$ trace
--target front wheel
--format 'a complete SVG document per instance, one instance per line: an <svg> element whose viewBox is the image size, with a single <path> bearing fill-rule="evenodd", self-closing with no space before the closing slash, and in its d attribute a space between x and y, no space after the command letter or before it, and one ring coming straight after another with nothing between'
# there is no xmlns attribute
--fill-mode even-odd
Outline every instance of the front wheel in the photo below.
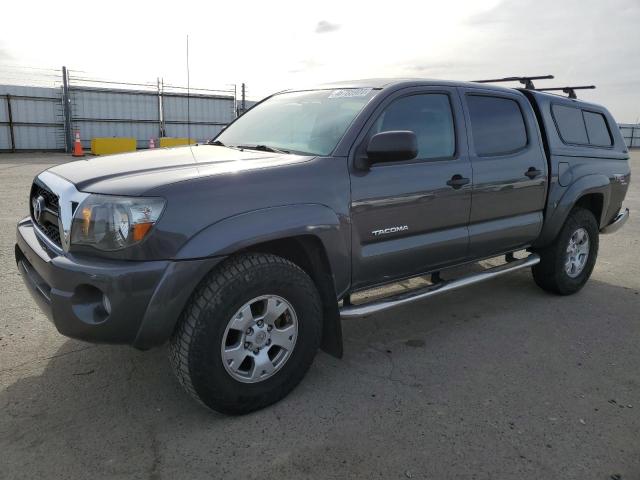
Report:
<svg viewBox="0 0 640 480"><path fill-rule="evenodd" d="M554 243L548 247L537 252L541 258L540 263L532 267L533 277L538 286L548 291L562 295L572 294L580 290L588 280L594 268L597 256L599 244L599 237L598 224L593 214L588 210L581 208L575 208L569 215L564 225Z"/></svg>
<svg viewBox="0 0 640 480"><path fill-rule="evenodd" d="M292 262L274 255L251 253L231 258L208 276L197 289L185 310L170 343L170 359L177 377L190 394L210 408L227 414L244 414L271 404L282 398L299 383L310 366L320 343L322 320L321 300L313 282L307 274Z"/></svg>

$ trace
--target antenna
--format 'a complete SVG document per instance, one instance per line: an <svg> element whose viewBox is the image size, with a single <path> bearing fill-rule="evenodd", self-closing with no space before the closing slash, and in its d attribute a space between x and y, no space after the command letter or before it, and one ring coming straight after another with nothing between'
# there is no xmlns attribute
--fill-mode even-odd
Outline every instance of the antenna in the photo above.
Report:
<svg viewBox="0 0 640 480"><path fill-rule="evenodd" d="M525 88L528 89L535 90L535 87L532 81L535 80L549 79L553 79L555 77L552 75L543 75L539 76L518 76L508 77L496 79L474 80L473 83L485 83L508 82L517 81L525 85Z"/></svg>
<svg viewBox="0 0 640 480"><path fill-rule="evenodd" d="M190 80L189 57L189 36L187 33L186 40L186 57L187 79L187 134L188 139L187 140L189 145L191 143L190 126Z"/></svg>
<svg viewBox="0 0 640 480"><path fill-rule="evenodd" d="M546 88L536 89L539 91L561 91L569 95L567 96L572 99L577 99L576 95L575 90L590 89L596 89L595 85L590 85L588 86L576 86L558 87Z"/></svg>

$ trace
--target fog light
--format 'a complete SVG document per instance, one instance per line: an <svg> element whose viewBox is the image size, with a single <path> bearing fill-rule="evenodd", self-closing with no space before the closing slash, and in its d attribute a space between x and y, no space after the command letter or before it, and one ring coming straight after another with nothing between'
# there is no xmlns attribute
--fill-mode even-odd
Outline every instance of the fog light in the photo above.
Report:
<svg viewBox="0 0 640 480"><path fill-rule="evenodd" d="M110 315L111 313L111 304L109 299L107 295L105 294L103 294L102 299L102 305L107 315Z"/></svg>

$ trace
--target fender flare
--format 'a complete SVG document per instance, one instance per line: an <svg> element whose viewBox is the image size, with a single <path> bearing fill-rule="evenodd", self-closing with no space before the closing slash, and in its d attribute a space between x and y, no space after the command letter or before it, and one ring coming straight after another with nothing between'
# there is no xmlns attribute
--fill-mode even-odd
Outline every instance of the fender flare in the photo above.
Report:
<svg viewBox="0 0 640 480"><path fill-rule="evenodd" d="M326 252L337 295L341 294L349 288L351 274L351 266L348 230L344 227L349 223L347 217L341 220L331 208L320 204L295 204L254 210L223 219L205 228L191 238L181 249L176 256L176 260L227 256L239 251L264 242L304 235L316 237L322 244Z"/></svg>
<svg viewBox="0 0 640 480"><path fill-rule="evenodd" d="M600 174L591 174L582 177L575 181L566 190L560 198L547 206L547 213L544 226L539 239L535 242L534 247L540 247L548 245L556 238L563 226L570 212L575 205L583 196L594 193L603 195L603 205L601 214L601 218L596 219L600 227L601 225L603 216L607 213L610 197L610 180L607 176Z"/></svg>
<svg viewBox="0 0 640 480"><path fill-rule="evenodd" d="M346 216L341 219L331 208L320 204L295 204L254 210L226 218L203 229L184 245L179 252L176 259L183 260L194 258L222 258L255 245L274 240L304 236L311 236L320 241L325 251L330 272L321 274L327 276L318 286L323 302L323 331L321 348L331 355L341 358L343 350L341 324L337 300L350 287L351 273L350 242L349 220Z"/></svg>

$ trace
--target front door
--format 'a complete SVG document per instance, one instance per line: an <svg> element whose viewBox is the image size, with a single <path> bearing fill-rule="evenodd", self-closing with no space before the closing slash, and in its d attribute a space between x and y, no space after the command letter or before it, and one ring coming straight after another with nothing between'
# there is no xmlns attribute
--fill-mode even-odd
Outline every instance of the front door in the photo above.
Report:
<svg viewBox="0 0 640 480"><path fill-rule="evenodd" d="M463 260L467 254L468 238L468 225L471 203L472 172L468 156L461 103L456 88L422 87L402 90L393 94L382 103L365 127L354 154L362 155L371 136L384 131L409 130L416 133L419 151L416 158L409 161L373 164L367 171L354 170L352 160L351 181L352 257L353 287L358 289L425 272Z"/></svg>

